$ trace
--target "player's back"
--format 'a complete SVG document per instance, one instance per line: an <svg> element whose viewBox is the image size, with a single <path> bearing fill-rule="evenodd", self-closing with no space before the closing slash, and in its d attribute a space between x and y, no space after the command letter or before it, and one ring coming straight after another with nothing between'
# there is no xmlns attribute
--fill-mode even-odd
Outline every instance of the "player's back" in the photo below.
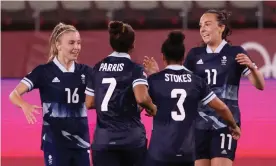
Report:
<svg viewBox="0 0 276 166"><path fill-rule="evenodd" d="M119 53L115 52L96 64L93 70L92 87L94 91L97 115L97 124L92 147L95 149L99 149L113 147L133 148L143 146L145 143L145 131L144 126L141 122L140 113L133 91L133 87L139 84L147 84L146 76L143 73L143 68L131 61L129 55L125 53Z"/></svg>
<svg viewBox="0 0 276 166"><path fill-rule="evenodd" d="M152 97L153 102L158 108L157 114L154 118L153 123L153 128L149 150L149 155L156 160L169 162L174 161L172 162L194 161L194 135L195 119L197 115L197 108L200 101L207 104L215 95L206 86L203 80L193 74L182 66L178 65L170 65L164 70L158 73L151 75L148 79L150 96Z"/></svg>

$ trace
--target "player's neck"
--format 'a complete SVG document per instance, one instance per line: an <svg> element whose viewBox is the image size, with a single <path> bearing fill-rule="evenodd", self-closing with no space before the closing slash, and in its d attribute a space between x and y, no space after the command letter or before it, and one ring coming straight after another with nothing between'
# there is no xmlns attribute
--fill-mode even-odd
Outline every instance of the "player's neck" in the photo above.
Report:
<svg viewBox="0 0 276 166"><path fill-rule="evenodd" d="M170 62L168 63L167 61L166 66L173 65L178 65L182 66L184 64L180 62Z"/></svg>
<svg viewBox="0 0 276 166"><path fill-rule="evenodd" d="M222 41L222 39L220 39L210 44L208 44L208 47L210 47L212 51L212 52L216 52L215 51L221 43Z"/></svg>
<svg viewBox="0 0 276 166"><path fill-rule="evenodd" d="M65 67L66 70L69 70L71 66L73 63L74 62L60 56L57 56L58 61L61 63L63 67Z"/></svg>

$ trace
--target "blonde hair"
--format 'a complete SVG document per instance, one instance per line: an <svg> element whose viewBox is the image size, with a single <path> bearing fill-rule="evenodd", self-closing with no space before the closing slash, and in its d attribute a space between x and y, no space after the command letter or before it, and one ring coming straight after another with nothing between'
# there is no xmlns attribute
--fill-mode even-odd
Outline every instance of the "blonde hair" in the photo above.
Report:
<svg viewBox="0 0 276 166"><path fill-rule="evenodd" d="M50 48L49 53L49 57L48 62L53 60L54 58L58 53L58 49L56 47L56 43L62 34L69 31L77 31L77 30L73 25L69 25L62 23L58 23L60 24L57 24L53 30L49 40L49 44Z"/></svg>

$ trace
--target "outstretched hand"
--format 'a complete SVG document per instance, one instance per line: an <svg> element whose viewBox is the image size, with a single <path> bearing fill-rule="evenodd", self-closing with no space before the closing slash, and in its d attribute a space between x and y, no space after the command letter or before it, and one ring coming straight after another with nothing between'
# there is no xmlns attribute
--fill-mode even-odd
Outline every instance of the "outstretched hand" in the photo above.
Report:
<svg viewBox="0 0 276 166"><path fill-rule="evenodd" d="M153 57L149 58L148 56L145 56L143 61L143 65L146 73L148 74L146 75L149 75L159 72L159 67L156 61Z"/></svg>
<svg viewBox="0 0 276 166"><path fill-rule="evenodd" d="M254 69L254 65L248 56L242 53L241 53L237 55L235 59L240 65L246 65L250 70L253 69Z"/></svg>
<svg viewBox="0 0 276 166"><path fill-rule="evenodd" d="M25 103L22 107L22 109L29 124L35 124L33 123L37 122L36 118L34 114L41 114L38 111L38 109L42 109L42 107L35 105L31 105L26 103L26 105Z"/></svg>

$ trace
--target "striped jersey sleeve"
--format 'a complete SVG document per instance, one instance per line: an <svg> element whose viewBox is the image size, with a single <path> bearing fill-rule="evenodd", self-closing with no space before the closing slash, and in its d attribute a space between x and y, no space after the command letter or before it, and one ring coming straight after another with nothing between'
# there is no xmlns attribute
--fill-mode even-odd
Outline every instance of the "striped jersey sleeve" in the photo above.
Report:
<svg viewBox="0 0 276 166"><path fill-rule="evenodd" d="M94 96L94 84L93 82L94 78L93 80L94 73L94 69L92 68L90 68L87 74L88 76L87 85L85 90L85 94L90 96Z"/></svg>
<svg viewBox="0 0 276 166"><path fill-rule="evenodd" d="M143 67L139 66L138 65L135 69L134 67L133 76L133 80L132 85L133 89L136 85L138 85L142 84L148 86L147 76L145 72L144 71Z"/></svg>
<svg viewBox="0 0 276 166"><path fill-rule="evenodd" d="M243 70L241 72L243 76L248 76L251 72L249 68L244 65L242 65L241 69ZM242 47L238 48L240 49L240 53L242 53L248 56L249 59L253 62L253 66L256 68L259 68L257 66L252 60L248 54L246 50L245 51Z"/></svg>
<svg viewBox="0 0 276 166"><path fill-rule="evenodd" d="M248 76L251 72L249 68L247 66L242 72L243 77L244 76ZM258 68L254 62L253 64L255 68Z"/></svg>
<svg viewBox="0 0 276 166"><path fill-rule="evenodd" d="M22 79L21 82L25 84L28 88L30 92L33 89L39 88L41 80L41 76L45 75L42 73L43 71L41 66L38 66L35 68Z"/></svg>
<svg viewBox="0 0 276 166"><path fill-rule="evenodd" d="M210 88L205 81L202 80L201 85L201 91L200 89L201 95L201 101L203 105L206 105L213 100L216 96L216 95L213 91L212 92Z"/></svg>

